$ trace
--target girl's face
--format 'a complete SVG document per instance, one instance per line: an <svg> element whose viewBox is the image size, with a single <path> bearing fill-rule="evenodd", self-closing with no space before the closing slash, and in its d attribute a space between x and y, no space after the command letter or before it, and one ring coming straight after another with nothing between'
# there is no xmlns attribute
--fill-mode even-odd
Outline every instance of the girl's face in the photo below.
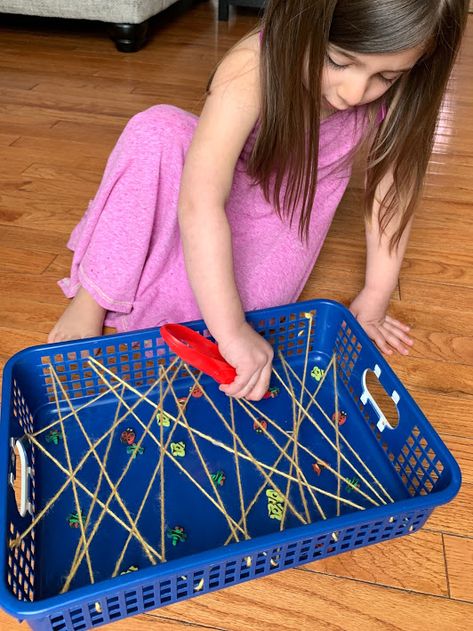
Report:
<svg viewBox="0 0 473 631"><path fill-rule="evenodd" d="M423 54L423 48L419 47L396 53L368 54L352 53L333 44L329 44L325 61L322 83L323 108L327 114L337 110L343 110L375 101L383 95L398 79L412 68Z"/></svg>

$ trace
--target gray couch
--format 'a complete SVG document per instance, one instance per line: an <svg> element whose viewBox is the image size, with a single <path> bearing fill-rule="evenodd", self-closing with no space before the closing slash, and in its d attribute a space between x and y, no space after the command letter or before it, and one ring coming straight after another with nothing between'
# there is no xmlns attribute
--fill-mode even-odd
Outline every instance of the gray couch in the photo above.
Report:
<svg viewBox="0 0 473 631"><path fill-rule="evenodd" d="M266 0L219 0L218 11L218 16L220 20L228 21L229 17L229 9L230 5L236 6L240 6L256 8L263 9Z"/></svg>
<svg viewBox="0 0 473 631"><path fill-rule="evenodd" d="M112 24L112 37L118 49L123 52L132 52L138 50L145 41L148 27L148 19L178 1L176 0L0 0L0 13L22 14L26 15L103 21Z"/></svg>

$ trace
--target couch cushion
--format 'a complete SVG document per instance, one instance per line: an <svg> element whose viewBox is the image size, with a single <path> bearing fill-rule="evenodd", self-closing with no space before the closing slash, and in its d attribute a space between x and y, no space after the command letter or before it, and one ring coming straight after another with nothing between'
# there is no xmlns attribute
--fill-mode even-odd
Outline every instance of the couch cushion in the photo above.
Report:
<svg viewBox="0 0 473 631"><path fill-rule="evenodd" d="M0 12L51 17L97 20L116 23L139 23L158 13L178 0L0 0Z"/></svg>

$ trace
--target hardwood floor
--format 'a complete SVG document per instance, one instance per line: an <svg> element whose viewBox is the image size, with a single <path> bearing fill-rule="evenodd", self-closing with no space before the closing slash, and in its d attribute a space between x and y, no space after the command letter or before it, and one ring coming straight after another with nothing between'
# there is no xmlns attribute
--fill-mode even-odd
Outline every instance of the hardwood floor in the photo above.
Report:
<svg viewBox="0 0 473 631"><path fill-rule="evenodd" d="M270 628L281 630L424 630L467 631L473 621L473 182L473 19L470 15L466 41L452 81L431 163L426 187L392 307L393 314L412 324L416 343L409 358L393 358L390 363L460 463L464 480L459 496L450 504L436 510L421 533L342 555L168 607L114 624L115 631L207 629L234 631ZM207 77L222 53L255 24L255 11L234 10L229 23L216 22L216 3L201 2L185 11L173 10L154 20L150 44L137 54L119 54L107 37L104 25L0 17L0 363L24 347L41 343L67 303L55 282L67 274L71 258L66 248L67 237L96 191L107 156L128 118L140 110L163 101L198 113ZM357 184L353 185L343 201L318 262L302 297L327 297L347 303L363 283L364 243ZM19 623L0 611L1 631L20 630Z"/></svg>

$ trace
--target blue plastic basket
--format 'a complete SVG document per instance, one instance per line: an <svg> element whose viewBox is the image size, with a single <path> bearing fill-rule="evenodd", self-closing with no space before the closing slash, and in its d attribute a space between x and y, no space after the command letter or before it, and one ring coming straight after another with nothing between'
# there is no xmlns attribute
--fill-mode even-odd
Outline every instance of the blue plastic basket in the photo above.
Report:
<svg viewBox="0 0 473 631"><path fill-rule="evenodd" d="M71 528L75 504L71 485L19 545L12 548L8 543L20 535L67 478L26 436L49 426L58 416L50 368L52 364L67 395L80 412L87 435L94 441L109 427L117 407L117 398L91 369L89 358L94 358L111 372L119 376L141 394L175 358L155 329L31 348L17 353L5 366L1 415L0 468L2 494L0 512L1 563L0 604L17 619L25 619L33 629L57 631L87 629L311 561L415 532L422 526L435 506L451 501L460 488L461 477L458 465L404 387L347 309L331 301L317 300L249 313L248 320L275 347L275 369L285 374L277 353L281 351L293 370L301 377L307 364L307 388L315 390L334 353L337 361L338 409L345 412L348 420L336 430L314 405L309 410L334 442L339 434L359 453L394 501L375 506L355 489L369 491L345 461L341 461L341 496L360 505L361 511L316 492L326 519L322 519L305 487L292 483L289 497L298 513L304 515L304 497L310 522L303 525L288 508L284 531L278 518L271 518L270 483L248 514L247 527L252 539L224 544L230 534L227 521L170 459L165 471L166 562L152 565L139 543L132 539L120 569L140 568L111 579L114 565L128 533L108 513L90 547L96 583L91 584L84 561L67 593L60 592L79 538L79 528ZM225 480L219 491L227 513L237 521L242 513L233 453L203 438L196 437L209 471ZM147 433L143 440L144 453L134 457L120 494L131 514L137 513L145 486L156 467L157 445ZM274 396L257 403L258 411L276 421L282 432L269 425L266 430L282 446L293 429L293 405L285 388L273 378ZM257 460L271 467L280 452L264 431L234 403L237 434ZM233 440L205 398L189 397L186 411L189 424L231 448ZM120 434L129 429L132 439L145 432L131 415L125 419L113 439L107 470L114 481L130 459ZM139 524L140 533L158 549L160 540L160 479L158 475ZM211 495L219 481L208 478L183 426L175 427L175 442L185 442L187 454L180 461ZM336 453L307 419L300 425L299 440L326 463L336 468ZM315 470L311 453L300 450L298 463L308 483L335 494L339 480L325 471ZM372 370L397 407L399 421L394 428L384 416L366 386L366 377ZM245 507L266 479L250 461L238 457ZM317 398L330 419L335 410L334 375L328 370ZM71 415L67 427L72 460L77 463L88 444ZM195 378L183 367L173 371L176 397L187 396ZM217 407L227 415L230 403L210 378L202 376L201 382ZM16 469L14 450L21 455L25 493L20 516L14 489ZM90 488L96 487L101 468L89 457L77 477ZM145 424L151 419L153 406L143 400L134 411ZM162 409L177 417L178 401L168 392ZM61 440L47 449L66 466L65 453ZM151 431L158 437L169 432L174 423L160 425L154 420ZM91 498L79 489L81 511L86 514ZM290 463L284 457L278 466L281 476L290 474ZM59 393L60 412L64 416L70 412L66 398ZM102 484L98 497L104 502L111 492ZM116 498L109 506L126 521ZM161 393L155 388L148 398L156 406ZM203 321L189 325L207 336ZM340 453L354 461L345 441ZM133 391L124 394L126 405L133 405ZM186 536L173 538L176 527L183 527ZM272 476L285 489L284 477ZM96 451L104 457L105 443Z"/></svg>

